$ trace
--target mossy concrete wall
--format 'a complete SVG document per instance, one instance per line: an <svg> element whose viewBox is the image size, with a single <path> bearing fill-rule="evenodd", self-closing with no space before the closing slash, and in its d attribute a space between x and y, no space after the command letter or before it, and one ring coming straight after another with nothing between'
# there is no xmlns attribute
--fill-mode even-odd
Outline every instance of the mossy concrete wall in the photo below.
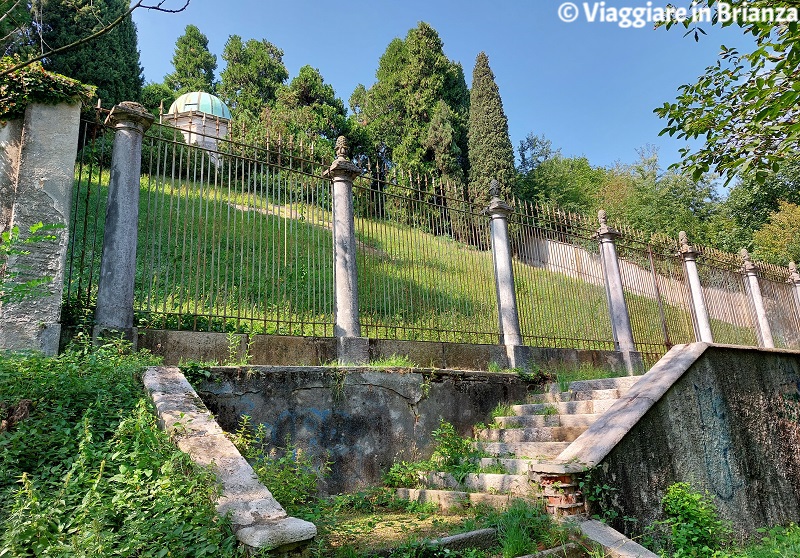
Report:
<svg viewBox="0 0 800 558"><path fill-rule="evenodd" d="M269 449L283 447L287 438L315 457L317 464L325 459L331 461L331 472L321 487L324 493L337 493L355 490L380 483L382 474L397 460L410 460L429 457L432 451L431 432L438 427L440 420L451 421L462 435L469 436L475 423L489 421L491 412L499 402L524 400L531 385L512 374L501 374L431 370L382 370L363 368L284 367L212 368L214 377L198 387L198 393L225 431L235 431L241 414L251 416L253 425L264 424Z"/></svg>
<svg viewBox="0 0 800 558"><path fill-rule="evenodd" d="M600 491L602 507L614 510L618 515L615 526L632 534L662 517L660 502L668 486L684 480L698 490L709 492L724 518L731 521L737 531L753 534L756 528L800 521L800 352L711 345L696 343L674 349L630 391L630 401L621 401L606 414L618 416L605 426L597 424L597 436L613 436L614 422L625 423L626 410L650 406L621 438L590 473L594 486L608 485L612 489ZM590 444L593 432L584 433L587 452L574 452L573 459L592 461L590 447L602 446L601 438ZM633 524L622 521L622 517L635 517L639 521Z"/></svg>
<svg viewBox="0 0 800 558"><path fill-rule="evenodd" d="M498 345L369 339L370 361L402 354L418 366L447 369L486 370L491 362L507 367L505 347ZM285 366L320 366L337 360L335 338L243 334L238 336L233 358L241 360L248 352L251 364ZM229 338L223 333L159 330L139 330L138 346L163 357L165 365L173 365L188 360L209 360L225 363L229 358ZM615 370L625 370L625 363L621 353L614 351L529 347L531 362L540 366L576 368L587 365Z"/></svg>

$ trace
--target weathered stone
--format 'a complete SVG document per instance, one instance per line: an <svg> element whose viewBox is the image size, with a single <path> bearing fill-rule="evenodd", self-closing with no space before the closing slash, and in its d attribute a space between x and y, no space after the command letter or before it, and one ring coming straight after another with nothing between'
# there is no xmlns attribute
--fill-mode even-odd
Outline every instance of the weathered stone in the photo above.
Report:
<svg viewBox="0 0 800 558"><path fill-rule="evenodd" d="M494 195L486 211L491 216L491 239L500 333L501 335L500 343L510 347L519 347L523 345L519 321L508 229L508 215L512 212L512 208L498 197ZM507 356L510 367L520 367L527 366L526 355L524 351L516 351L512 349ZM498 192L497 181L492 181L492 191Z"/></svg>
<svg viewBox="0 0 800 558"><path fill-rule="evenodd" d="M30 227L38 223L49 225L63 225L64 229L53 231L58 240L38 243L31 247L30 255L12 256L8 262L8 270L29 273L34 277L48 276L53 280L47 287L48 295L0 305L0 349L34 349L49 354L57 353L60 335L60 317L68 236L66 229L69 221L80 112L80 105L50 105L32 104L27 107L21 133L19 123L9 123L0 130L0 142L4 146L0 164L0 231L18 225L21 234L26 235Z"/></svg>
<svg viewBox="0 0 800 558"><path fill-rule="evenodd" d="M607 556L615 558L659 558L657 555L638 544L604 523L594 520L587 520L579 523L578 525L583 535L601 545L605 551Z"/></svg>
<svg viewBox="0 0 800 558"><path fill-rule="evenodd" d="M93 337L97 340L107 335L121 335L132 342L135 349L138 338L133 323L134 282L136 274L136 253L138 224L142 141L143 135L155 119L143 106L132 102L122 102L112 109L106 121L115 131L110 172L111 173L104 229L103 243Z"/></svg>
<svg viewBox="0 0 800 558"><path fill-rule="evenodd" d="M356 490L379 483L383 473L398 459L410 460L430 456L432 449L431 432L439 426L440 419L453 423L460 435L470 435L474 423L487 421L493 408L501 401L525 398L528 384L512 374L397 369L381 370L366 368L251 367L245 372L240 369L213 369L214 377L201 386L202 397L224 429L235 430L241 414L251 415L253 424L265 424L268 449L284 447L287 436L310 455L318 464L327 459L332 462L330 475L322 487L323 492L334 493Z"/></svg>

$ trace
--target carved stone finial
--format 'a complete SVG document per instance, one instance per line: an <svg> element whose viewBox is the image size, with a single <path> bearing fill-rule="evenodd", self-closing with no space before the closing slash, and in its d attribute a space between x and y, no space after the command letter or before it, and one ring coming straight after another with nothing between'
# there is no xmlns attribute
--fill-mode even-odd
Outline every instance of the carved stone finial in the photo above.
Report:
<svg viewBox="0 0 800 558"><path fill-rule="evenodd" d="M681 246L681 248L689 246L688 237L687 233L684 231L680 231L678 237L679 235L679 242Z"/></svg>
<svg viewBox="0 0 800 558"><path fill-rule="evenodd" d="M500 189L500 185L498 181L496 179L492 179L489 190L490 196L493 198L499 198Z"/></svg>
<svg viewBox="0 0 800 558"><path fill-rule="evenodd" d="M789 269L790 273L789 278L789 282L794 283L800 283L800 273L798 273L798 269L796 264L793 260L789 264Z"/></svg>
<svg viewBox="0 0 800 558"><path fill-rule="evenodd" d="M752 262L751 257L747 249L743 248L742 248L739 253L742 258L745 262Z"/></svg>
<svg viewBox="0 0 800 558"><path fill-rule="evenodd" d="M343 136L339 136L336 141L335 147L335 151L338 158L342 159L346 159L348 154L349 148L346 138Z"/></svg>
<svg viewBox="0 0 800 558"><path fill-rule="evenodd" d="M601 226L601 227L606 226L607 226L607 214L605 210L601 208L598 212L598 219Z"/></svg>

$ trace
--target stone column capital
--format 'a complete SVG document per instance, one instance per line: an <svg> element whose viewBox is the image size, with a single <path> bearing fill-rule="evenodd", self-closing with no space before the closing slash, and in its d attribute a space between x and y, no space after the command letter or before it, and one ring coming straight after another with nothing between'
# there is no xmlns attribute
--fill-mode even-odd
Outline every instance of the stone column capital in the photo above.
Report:
<svg viewBox="0 0 800 558"><path fill-rule="evenodd" d="M336 143L336 151L337 157L333 162L329 169L323 172L323 177L332 180L339 178L343 178L352 182L356 177L360 176L362 172L360 168L351 161L348 157L349 146L344 136L339 136Z"/></svg>
<svg viewBox="0 0 800 558"><path fill-rule="evenodd" d="M695 261L698 254L699 254L697 250L688 242L688 237L685 231L679 231L679 253L684 261Z"/></svg>
<svg viewBox="0 0 800 558"><path fill-rule="evenodd" d="M498 218L507 218L507 216L513 212L513 208L503 200L496 196L491 199L491 200L488 206L484 211L493 219Z"/></svg>
<svg viewBox="0 0 800 558"><path fill-rule="evenodd" d="M105 123L116 128L132 128L143 133L151 126L155 118L144 106L138 103L128 101L124 101L114 106L106 119Z"/></svg>
<svg viewBox="0 0 800 558"><path fill-rule="evenodd" d="M789 264L789 276L787 282L796 286L800 287L800 273L798 273L798 269L796 263L792 261Z"/></svg>
<svg viewBox="0 0 800 558"><path fill-rule="evenodd" d="M615 239L621 236L620 232L607 224L607 215L604 209L600 209L598 212L598 219L600 226L596 231L593 237L598 239L601 242L614 242Z"/></svg>
<svg viewBox="0 0 800 558"><path fill-rule="evenodd" d="M747 275L751 275L755 276L757 273L757 268L754 262L753 262L749 253L745 248L742 248L739 254L743 261L741 271Z"/></svg>

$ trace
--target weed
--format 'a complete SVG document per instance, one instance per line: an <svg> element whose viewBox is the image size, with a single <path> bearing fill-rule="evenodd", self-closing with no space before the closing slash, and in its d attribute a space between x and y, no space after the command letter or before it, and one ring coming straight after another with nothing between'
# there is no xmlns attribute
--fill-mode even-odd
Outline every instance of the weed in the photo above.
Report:
<svg viewBox="0 0 800 558"><path fill-rule="evenodd" d="M369 366L375 368L418 368L417 364L410 360L409 356L393 354L390 356L370 361Z"/></svg>
<svg viewBox="0 0 800 558"><path fill-rule="evenodd" d="M571 380L567 377L560 374L556 376L556 381L558 385L560 393L564 393L569 391L569 387Z"/></svg>
<svg viewBox="0 0 800 558"><path fill-rule="evenodd" d="M551 375L545 370L540 367L536 363L531 363L528 371L521 369L517 371L518 376L524 381L536 384L543 384L551 379Z"/></svg>
<svg viewBox="0 0 800 558"><path fill-rule="evenodd" d="M491 413L491 418L494 419L500 417L506 417L515 415L513 405L507 402L502 402L497 404Z"/></svg>
<svg viewBox="0 0 800 558"><path fill-rule="evenodd" d="M212 374L210 368L218 365L217 361L196 361L191 359L184 361L182 358L179 362L178 367L192 386L196 386L203 382L211 379Z"/></svg>
<svg viewBox="0 0 800 558"><path fill-rule="evenodd" d="M502 367L496 362L495 361L491 361L488 365L488 372L495 373L499 373L503 371Z"/></svg>
<svg viewBox="0 0 800 558"><path fill-rule="evenodd" d="M680 482L669 486L662 500L662 505L666 518L650 526L647 531L647 542L659 550L670 549L674 558L724 558L730 555L723 550L731 541L732 530L728 523L720 519L715 506L708 495L694 490L688 483Z"/></svg>
<svg viewBox="0 0 800 558"><path fill-rule="evenodd" d="M535 414L541 415L548 416L558 415L559 413L558 408L553 405L545 405L539 409Z"/></svg>

